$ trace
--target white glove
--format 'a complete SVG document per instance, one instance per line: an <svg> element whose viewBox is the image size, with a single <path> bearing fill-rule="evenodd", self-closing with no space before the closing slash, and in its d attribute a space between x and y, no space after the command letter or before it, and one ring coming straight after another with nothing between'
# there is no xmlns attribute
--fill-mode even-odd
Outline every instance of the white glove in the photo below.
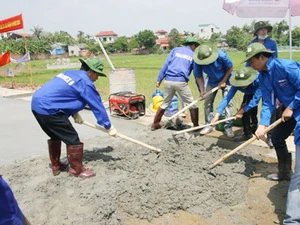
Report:
<svg viewBox="0 0 300 225"><path fill-rule="evenodd" d="M117 131L112 124L111 127L108 131L108 134L111 136L116 137L117 133Z"/></svg>
<svg viewBox="0 0 300 225"><path fill-rule="evenodd" d="M84 123L83 122L83 120L79 113L75 113L73 116L74 122L80 124Z"/></svg>

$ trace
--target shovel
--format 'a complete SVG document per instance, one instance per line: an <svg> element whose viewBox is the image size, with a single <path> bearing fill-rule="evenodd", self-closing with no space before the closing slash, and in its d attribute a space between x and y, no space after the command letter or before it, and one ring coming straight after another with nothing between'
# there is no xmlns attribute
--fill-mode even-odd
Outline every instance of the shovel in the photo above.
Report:
<svg viewBox="0 0 300 225"><path fill-rule="evenodd" d="M210 166L210 169L214 168L216 166L221 163L234 154L256 140L258 139L256 138L258 137L254 136L253 137L231 151L227 154L222 157ZM282 122L281 118L280 118L265 129L265 133L269 132L271 130L281 123Z"/></svg>
<svg viewBox="0 0 300 225"><path fill-rule="evenodd" d="M116 137L119 137L123 139L134 143L142 146L148 148L157 152L161 152L161 149L159 149L147 144L134 139L126 136L119 133L118 134L117 132ZM108 132L109 131L104 128L100 126L90 123L86 121L83 121L83 125L84 124L88 126L102 131L108 133Z"/></svg>
<svg viewBox="0 0 300 225"><path fill-rule="evenodd" d="M231 117L224 119L220 120L213 124L212 123L198 126L187 129L181 131L175 132L172 134L174 140L179 146L179 142L178 139L174 136L176 135L192 131L204 128L204 127L217 125L217 124L231 120L236 119L236 117Z"/></svg>
<svg viewBox="0 0 300 225"><path fill-rule="evenodd" d="M195 100L191 103L186 106L173 115L174 116L169 117L167 122L164 126L164 128L171 127L175 127L176 129L177 125L171 120L173 119L189 108L194 105L198 102L204 100L206 97L219 89L219 86L216 87L212 89L208 92L202 97L196 100Z"/></svg>

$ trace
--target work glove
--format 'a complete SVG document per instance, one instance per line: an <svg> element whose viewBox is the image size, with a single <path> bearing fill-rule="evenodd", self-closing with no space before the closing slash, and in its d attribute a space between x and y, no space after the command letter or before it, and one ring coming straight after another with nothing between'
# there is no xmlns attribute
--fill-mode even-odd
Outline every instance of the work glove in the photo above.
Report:
<svg viewBox="0 0 300 225"><path fill-rule="evenodd" d="M75 113L72 117L73 117L75 123L82 124L83 122L83 120L79 113Z"/></svg>
<svg viewBox="0 0 300 225"><path fill-rule="evenodd" d="M111 136L116 137L117 133L117 131L114 127L113 124L109 130L108 129L108 134Z"/></svg>

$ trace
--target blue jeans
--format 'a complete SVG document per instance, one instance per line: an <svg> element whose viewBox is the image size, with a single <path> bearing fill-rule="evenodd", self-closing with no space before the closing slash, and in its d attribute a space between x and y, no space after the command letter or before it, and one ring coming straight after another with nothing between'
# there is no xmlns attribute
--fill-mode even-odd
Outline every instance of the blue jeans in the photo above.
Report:
<svg viewBox="0 0 300 225"><path fill-rule="evenodd" d="M204 104L205 116L205 120L206 124L209 124L213 118L214 117L213 112L213 108L214 101L218 91L216 91L206 97L205 100ZM225 118L228 118L233 116L233 104L231 100L225 109ZM221 88L222 94L223 97L227 95L228 91L229 91L231 86L227 85L223 88ZM233 120L231 120L225 122L225 129L227 128L231 128L233 125ZM215 87L213 87L207 84L206 89L206 93Z"/></svg>
<svg viewBox="0 0 300 225"><path fill-rule="evenodd" d="M295 171L293 175L292 175L290 183L287 197L286 216L283 222L284 225L300 225L300 145L296 145Z"/></svg>

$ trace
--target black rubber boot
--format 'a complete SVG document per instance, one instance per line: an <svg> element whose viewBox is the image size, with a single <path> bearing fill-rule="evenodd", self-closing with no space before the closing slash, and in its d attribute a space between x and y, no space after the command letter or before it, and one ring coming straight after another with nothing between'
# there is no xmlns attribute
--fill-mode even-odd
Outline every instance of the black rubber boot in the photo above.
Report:
<svg viewBox="0 0 300 225"><path fill-rule="evenodd" d="M270 149L271 148L272 149L274 147L272 141L271 136L271 132L269 132L268 131L267 136L266 142Z"/></svg>
<svg viewBox="0 0 300 225"><path fill-rule="evenodd" d="M269 179L273 181L280 181L285 180L289 181L291 177L292 169L291 171L292 157L291 153L286 154L288 155L277 154L278 162L278 172L267 176L268 178Z"/></svg>
<svg viewBox="0 0 300 225"><path fill-rule="evenodd" d="M199 109L197 108L191 108L190 111L191 120L193 124L194 128L195 127L199 126Z"/></svg>
<svg viewBox="0 0 300 225"><path fill-rule="evenodd" d="M159 107L154 118L153 125L152 123L151 130L153 131L161 128L161 125L159 124L163 115L164 115L165 109L163 109Z"/></svg>

